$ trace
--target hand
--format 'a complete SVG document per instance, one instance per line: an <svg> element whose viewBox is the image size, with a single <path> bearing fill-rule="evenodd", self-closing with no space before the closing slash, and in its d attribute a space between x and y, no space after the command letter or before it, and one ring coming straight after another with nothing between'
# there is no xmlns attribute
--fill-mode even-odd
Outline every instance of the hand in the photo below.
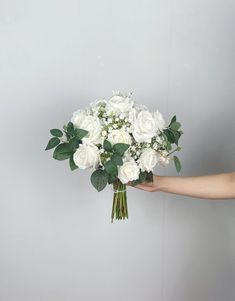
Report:
<svg viewBox="0 0 235 301"><path fill-rule="evenodd" d="M158 176L157 175L153 175L153 182L144 182L140 184L134 186L130 184L132 183L130 182L128 182L127 185L146 191L151 192L159 191L160 189L158 183L158 178L157 180Z"/></svg>

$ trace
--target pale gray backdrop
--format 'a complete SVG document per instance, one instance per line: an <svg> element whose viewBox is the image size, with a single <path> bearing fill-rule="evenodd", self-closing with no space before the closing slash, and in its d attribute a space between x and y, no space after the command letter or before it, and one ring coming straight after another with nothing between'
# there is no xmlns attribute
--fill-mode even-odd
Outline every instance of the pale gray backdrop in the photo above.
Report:
<svg viewBox="0 0 235 301"><path fill-rule="evenodd" d="M181 144L183 150L180 155L183 166L181 175L196 175L235 170L235 123L234 119L235 65L235 38L234 31L235 3L231 0L150 0L140 1L122 0L116 1L104 0L60 1L0 0L0 64L1 140L0 264L0 301L164 301L235 301L235 201L210 201L157 193L146 193L132 188L128 190L129 220L110 223L112 192L109 188L98 194L90 185L88 172L70 171L66 162L57 162L44 149L50 136L48 129L61 126L69 120L73 111L101 97L109 97L114 89L126 92L133 91L135 100L161 111L168 121L175 112L185 128ZM161 174L176 175L174 166L155 170Z"/></svg>

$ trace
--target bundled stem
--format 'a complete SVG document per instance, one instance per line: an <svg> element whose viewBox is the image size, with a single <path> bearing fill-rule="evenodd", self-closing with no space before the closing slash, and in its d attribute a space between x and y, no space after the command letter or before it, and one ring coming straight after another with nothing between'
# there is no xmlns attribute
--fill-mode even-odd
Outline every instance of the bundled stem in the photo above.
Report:
<svg viewBox="0 0 235 301"><path fill-rule="evenodd" d="M113 219L123 219L127 218L128 220L128 212L127 201L126 188L126 184L123 184L118 178L113 184L114 193L113 200L113 204L111 218L111 222L113 222Z"/></svg>

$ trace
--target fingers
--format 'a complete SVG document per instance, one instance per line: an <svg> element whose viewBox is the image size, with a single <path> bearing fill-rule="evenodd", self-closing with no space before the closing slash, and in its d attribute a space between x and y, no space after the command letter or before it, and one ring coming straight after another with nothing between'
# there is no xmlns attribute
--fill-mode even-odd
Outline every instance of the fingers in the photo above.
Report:
<svg viewBox="0 0 235 301"><path fill-rule="evenodd" d="M153 188L152 183L146 183L148 182L144 183L146 182L139 184L134 186L129 183L127 183L127 185L138 189L150 192L154 191L153 190Z"/></svg>

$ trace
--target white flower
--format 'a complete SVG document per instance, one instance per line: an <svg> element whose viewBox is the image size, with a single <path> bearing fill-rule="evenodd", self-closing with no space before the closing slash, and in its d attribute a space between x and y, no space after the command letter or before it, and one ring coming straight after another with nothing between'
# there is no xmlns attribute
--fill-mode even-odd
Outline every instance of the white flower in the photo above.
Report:
<svg viewBox="0 0 235 301"><path fill-rule="evenodd" d="M161 113L157 110L158 111L154 112L154 118L156 125L157 130L162 131L165 127L166 129L166 123Z"/></svg>
<svg viewBox="0 0 235 301"><path fill-rule="evenodd" d="M108 112L123 113L125 113L129 111L133 106L134 102L131 100L130 99L130 95L124 95L120 93L116 93L107 101L106 108Z"/></svg>
<svg viewBox="0 0 235 301"><path fill-rule="evenodd" d="M93 168L97 167L97 166L99 162L99 149L95 145L89 144L81 144L74 154L73 157L75 164L81 169Z"/></svg>
<svg viewBox="0 0 235 301"><path fill-rule="evenodd" d="M83 111L79 110L75 112L74 112L71 120L75 127L89 131L88 132L88 134L82 140L83 142L90 143L98 144L101 140L101 126L99 118L95 116L88 115Z"/></svg>
<svg viewBox="0 0 235 301"><path fill-rule="evenodd" d="M102 105L105 106L106 102L107 101L103 98L104 99L99 99L94 101L90 104L91 108L96 108Z"/></svg>
<svg viewBox="0 0 235 301"><path fill-rule="evenodd" d="M136 110L140 111L147 110L147 107L146 106L142 104L137 104L136 102L135 106Z"/></svg>
<svg viewBox="0 0 235 301"><path fill-rule="evenodd" d="M153 171L154 166L156 165L159 160L159 154L154 150L150 148L145 148L142 153L139 159L139 165L142 171L146 171L148 172Z"/></svg>
<svg viewBox="0 0 235 301"><path fill-rule="evenodd" d="M123 165L118 168L118 177L123 184L125 184L131 181L135 180L139 178L139 174L140 170L138 166L134 160L126 162L124 162Z"/></svg>
<svg viewBox="0 0 235 301"><path fill-rule="evenodd" d="M156 124L152 114L148 111L144 110L144 111L139 112L136 119L134 123L133 130L133 135L136 141L139 142L151 142L151 138L154 136L155 136L157 130L156 128Z"/></svg>
<svg viewBox="0 0 235 301"><path fill-rule="evenodd" d="M128 120L131 124L135 124L134 123L137 117L138 111L137 112L136 108L133 108L129 111L128 116Z"/></svg>
<svg viewBox="0 0 235 301"><path fill-rule="evenodd" d="M168 157L160 156L159 161L159 163L163 166L165 166L169 164L170 162L170 157Z"/></svg>
<svg viewBox="0 0 235 301"><path fill-rule="evenodd" d="M121 130L115 129L117 130L112 130L109 134L107 140L109 140L112 144L121 143L125 143L130 145L132 143L132 139L129 133L123 130Z"/></svg>
<svg viewBox="0 0 235 301"><path fill-rule="evenodd" d="M164 150L160 152L159 163L164 166L168 165L170 162L170 157L168 156L168 152L165 150Z"/></svg>
<svg viewBox="0 0 235 301"><path fill-rule="evenodd" d="M87 115L85 111L86 110L78 110L74 112L72 116L71 121L74 125L75 127L80 128L81 128L81 124L84 119L85 119Z"/></svg>

